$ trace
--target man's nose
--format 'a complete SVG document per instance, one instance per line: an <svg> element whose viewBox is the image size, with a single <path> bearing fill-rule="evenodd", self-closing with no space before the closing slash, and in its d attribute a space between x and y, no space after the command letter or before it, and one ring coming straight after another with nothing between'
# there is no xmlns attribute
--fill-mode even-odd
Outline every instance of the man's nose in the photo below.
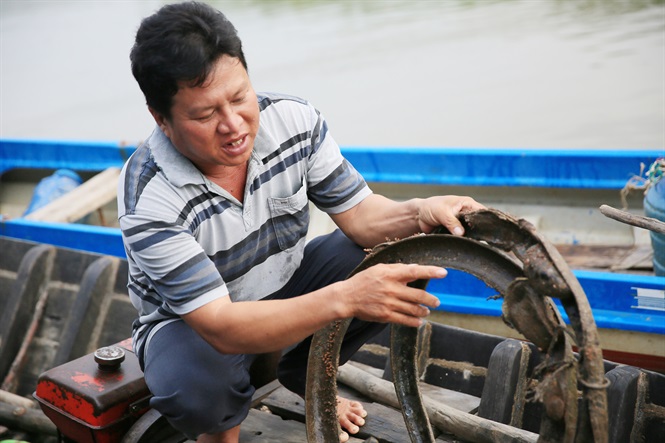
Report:
<svg viewBox="0 0 665 443"><path fill-rule="evenodd" d="M220 120L218 126L218 131L223 134L236 133L240 131L242 120L242 116L237 112L231 108L224 111L220 116Z"/></svg>

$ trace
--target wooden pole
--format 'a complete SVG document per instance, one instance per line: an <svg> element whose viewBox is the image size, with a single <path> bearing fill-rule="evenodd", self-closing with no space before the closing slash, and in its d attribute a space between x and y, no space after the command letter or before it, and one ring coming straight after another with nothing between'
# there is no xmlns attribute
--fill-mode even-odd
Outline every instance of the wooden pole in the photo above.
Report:
<svg viewBox="0 0 665 443"><path fill-rule="evenodd" d="M601 205L599 209L602 214L609 218L638 227L659 233L665 233L665 223L653 218L631 214L625 211L622 211L607 205Z"/></svg>
<svg viewBox="0 0 665 443"><path fill-rule="evenodd" d="M53 436L57 435L57 431L56 427L46 415L40 409L25 408L21 406L14 406L0 401L0 424L8 427L11 429L18 429L29 432L34 432Z"/></svg>
<svg viewBox="0 0 665 443"><path fill-rule="evenodd" d="M467 413L435 401L423 394L423 400L431 423L442 431L448 432L463 440L481 443L536 443L539 436L534 433ZM393 383L375 376L352 365L347 364L338 368L337 379L342 383L356 390L372 399L389 405L397 409L401 408L396 395Z"/></svg>
<svg viewBox="0 0 665 443"><path fill-rule="evenodd" d="M27 398L4 390L0 390L0 402L6 403L10 405L26 408L26 409L36 407L36 402Z"/></svg>

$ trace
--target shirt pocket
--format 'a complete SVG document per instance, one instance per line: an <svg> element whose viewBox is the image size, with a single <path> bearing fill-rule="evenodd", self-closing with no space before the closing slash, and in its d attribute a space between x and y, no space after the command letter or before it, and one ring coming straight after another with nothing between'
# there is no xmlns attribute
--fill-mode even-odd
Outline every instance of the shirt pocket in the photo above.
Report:
<svg viewBox="0 0 665 443"><path fill-rule="evenodd" d="M307 195L307 189L304 184L296 193L288 197L279 197L269 198L268 201L272 223L279 246L281 250L286 250L296 245L302 238L306 237L309 224L309 201Z"/></svg>

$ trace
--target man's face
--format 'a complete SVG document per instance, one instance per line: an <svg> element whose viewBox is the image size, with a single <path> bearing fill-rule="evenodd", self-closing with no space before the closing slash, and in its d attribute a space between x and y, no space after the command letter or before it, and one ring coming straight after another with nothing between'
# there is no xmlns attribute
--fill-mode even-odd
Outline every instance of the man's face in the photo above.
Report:
<svg viewBox="0 0 665 443"><path fill-rule="evenodd" d="M259 125L259 110L257 98L245 69L238 59L224 55L217 62L214 68L202 86L194 87L182 84L173 99L170 118L166 118L150 109L157 123L169 138L179 152L189 159L206 175L216 175L223 172L227 167L245 166L251 154Z"/></svg>

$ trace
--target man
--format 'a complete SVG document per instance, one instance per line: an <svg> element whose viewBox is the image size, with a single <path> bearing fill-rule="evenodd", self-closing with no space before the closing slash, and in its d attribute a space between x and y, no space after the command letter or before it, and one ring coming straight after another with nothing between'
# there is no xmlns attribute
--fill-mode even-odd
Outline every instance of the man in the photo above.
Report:
<svg viewBox="0 0 665 443"><path fill-rule="evenodd" d="M446 196L397 203L370 191L363 179L341 155L322 116L305 100L272 94L257 95L251 85L241 43L232 24L218 11L200 2L167 5L141 23L131 55L132 70L158 127L124 166L119 185L119 219L130 269L128 290L139 315L133 326L134 346L153 397L150 403L180 431L201 442L236 442L254 390L247 371L256 354L284 350L278 369L278 379L292 391L304 396L307 358L311 335L335 319L354 318L341 349L341 365L368 339L393 322L417 327L439 300L424 291L406 287L409 281L443 277L447 271L437 267L410 265L379 265L344 280L366 254L362 250L392 238L402 238L443 225L456 234L464 233L456 217L461 212L483 207L468 197ZM309 220L308 205L310 201L329 214L340 229L305 243ZM338 398L338 416L343 430L356 433L367 415L360 403ZM350 438L344 431L339 440Z"/></svg>

